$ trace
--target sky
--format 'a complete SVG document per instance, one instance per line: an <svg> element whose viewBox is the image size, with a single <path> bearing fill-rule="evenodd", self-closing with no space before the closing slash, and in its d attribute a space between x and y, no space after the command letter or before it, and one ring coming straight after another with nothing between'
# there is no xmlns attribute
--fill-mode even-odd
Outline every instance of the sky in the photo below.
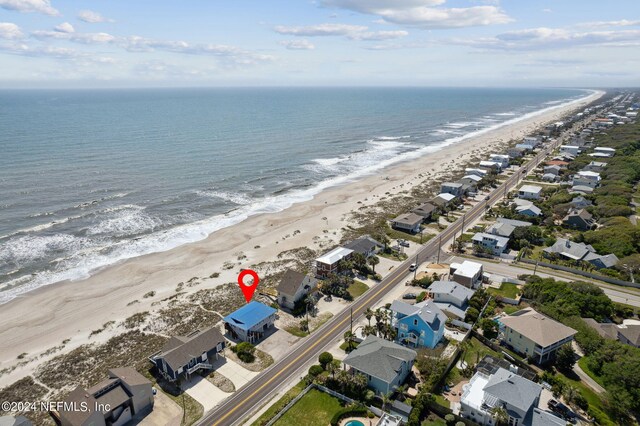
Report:
<svg viewBox="0 0 640 426"><path fill-rule="evenodd" d="M554 0L207 0L164 1L160 0L0 0L0 88L63 88L261 86L460 86L489 87L640 87L640 1Z"/></svg>

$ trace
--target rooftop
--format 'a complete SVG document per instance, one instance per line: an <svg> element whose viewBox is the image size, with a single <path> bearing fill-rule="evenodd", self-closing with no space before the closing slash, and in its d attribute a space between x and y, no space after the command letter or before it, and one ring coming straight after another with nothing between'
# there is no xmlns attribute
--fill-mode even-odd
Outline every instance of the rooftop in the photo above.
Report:
<svg viewBox="0 0 640 426"><path fill-rule="evenodd" d="M481 242L486 239L490 240L495 241L495 245L498 247L506 247L509 241L509 238L504 237L497 235L486 233L477 233L471 238L475 242Z"/></svg>
<svg viewBox="0 0 640 426"><path fill-rule="evenodd" d="M474 290L472 290L462 285L455 282L449 281L435 281L429 288L429 292L436 294L448 294L461 301L466 298L470 298L474 294Z"/></svg>
<svg viewBox="0 0 640 426"><path fill-rule="evenodd" d="M343 247L354 251L362 254L370 252L378 247L382 247L383 245L377 241L368 236L364 236L343 245Z"/></svg>
<svg viewBox="0 0 640 426"><path fill-rule="evenodd" d="M462 187L462 185L461 183L453 182L446 182L441 184L441 187L447 187L458 188Z"/></svg>
<svg viewBox="0 0 640 426"><path fill-rule="evenodd" d="M441 193L436 196L437 197L444 199L446 201L450 201L456 198L454 195L447 193Z"/></svg>
<svg viewBox="0 0 640 426"><path fill-rule="evenodd" d="M471 278L475 277L478 272L482 269L482 264L466 260L461 263L462 264L456 263L451 263L451 268L455 269L455 275Z"/></svg>
<svg viewBox="0 0 640 426"><path fill-rule="evenodd" d="M536 194L541 192L542 190L542 188L538 186L530 185L522 185L524 186L520 187L519 191L523 192L532 193Z"/></svg>
<svg viewBox="0 0 640 426"><path fill-rule="evenodd" d="M542 347L546 347L576 334L577 331L539 313L531 308L528 308L517 312L512 315L501 318L501 321L504 325L521 334Z"/></svg>
<svg viewBox="0 0 640 426"><path fill-rule="evenodd" d="M405 213L393 219L392 222L403 224L407 225L414 226L422 222L423 221L423 217L414 213Z"/></svg>
<svg viewBox="0 0 640 426"><path fill-rule="evenodd" d="M353 250L346 248L342 247L338 247L316 259L316 262L318 262L331 265L341 260L345 257L353 253Z"/></svg>
<svg viewBox="0 0 640 426"><path fill-rule="evenodd" d="M198 356L216 347L219 342L224 342L225 339L217 328L212 327L203 331L198 331L189 336L174 336L170 338L160 352L156 357L161 357L175 372L179 368L185 365L196 356Z"/></svg>
<svg viewBox="0 0 640 426"><path fill-rule="evenodd" d="M526 412L532 407L539 396L542 390L541 386L516 374L502 368L499 368L490 378L484 388L484 393L496 398L505 403Z"/></svg>
<svg viewBox="0 0 640 426"><path fill-rule="evenodd" d="M406 316L417 315L427 324L433 329L439 329L446 321L447 317L434 302L433 300L429 299L419 303L412 305L399 300L394 300L390 308L391 311L399 313Z"/></svg>
<svg viewBox="0 0 640 426"><path fill-rule="evenodd" d="M356 349L347 355L343 362L348 365L366 374L368 374L389 383L393 381L401 370L404 362L410 363L416 358L417 352L373 335L369 335L365 339Z"/></svg>
<svg viewBox="0 0 640 426"><path fill-rule="evenodd" d="M280 281L277 287L277 291L289 295L294 295L298 290L304 281L308 280L309 287L314 287L317 282L315 279L306 275L290 269L285 272Z"/></svg>
<svg viewBox="0 0 640 426"><path fill-rule="evenodd" d="M249 330L257 324L277 312L276 309L256 301L252 301L224 318L223 321L243 330Z"/></svg>

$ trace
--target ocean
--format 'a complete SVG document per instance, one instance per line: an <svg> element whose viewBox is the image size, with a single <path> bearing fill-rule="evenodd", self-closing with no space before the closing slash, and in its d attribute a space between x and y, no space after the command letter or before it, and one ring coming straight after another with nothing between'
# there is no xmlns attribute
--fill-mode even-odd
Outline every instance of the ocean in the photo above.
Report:
<svg viewBox="0 0 640 426"><path fill-rule="evenodd" d="M309 200L321 190L372 174L389 165L421 156L463 139L587 95L585 90L553 89L352 88L231 88L211 89L0 91L0 304L43 285L86 277L96 270L122 260L200 240L217 230L240 222L253 214L281 211L294 203Z"/></svg>

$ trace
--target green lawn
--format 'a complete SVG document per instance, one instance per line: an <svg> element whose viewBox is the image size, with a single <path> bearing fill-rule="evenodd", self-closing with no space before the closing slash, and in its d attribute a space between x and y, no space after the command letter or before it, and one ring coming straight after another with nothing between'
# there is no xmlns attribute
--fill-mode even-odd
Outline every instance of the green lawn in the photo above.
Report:
<svg viewBox="0 0 640 426"><path fill-rule="evenodd" d="M590 377L599 384L604 387L604 385L602 381L602 378L589 369L588 364L588 357L584 356L586 357L579 358L578 363L581 369Z"/></svg>
<svg viewBox="0 0 640 426"><path fill-rule="evenodd" d="M445 420L439 417L438 417L434 414L429 414L429 415L421 424L421 426L447 426L447 424Z"/></svg>
<svg viewBox="0 0 640 426"><path fill-rule="evenodd" d="M365 292L367 291L369 287L364 283L356 280L354 280L354 282L349 286L347 290L354 299L360 296Z"/></svg>
<svg viewBox="0 0 640 426"><path fill-rule="evenodd" d="M435 394L434 395L436 403L442 406L449 408L450 406L450 401L447 400L443 395Z"/></svg>
<svg viewBox="0 0 640 426"><path fill-rule="evenodd" d="M310 426L325 426L329 424L334 414L342 408L341 401L334 397L318 390L312 389L306 394L281 417L275 424L278 426L297 426L301 425Z"/></svg>
<svg viewBox="0 0 640 426"><path fill-rule="evenodd" d="M497 296L502 296L508 298L515 299L519 292L518 286L512 283L508 283L504 282L499 289L491 288L487 289L489 293Z"/></svg>
<svg viewBox="0 0 640 426"><path fill-rule="evenodd" d="M510 315L522 309L522 307L521 306L517 306L505 304L502 308L502 309L506 314Z"/></svg>
<svg viewBox="0 0 640 426"><path fill-rule="evenodd" d="M476 363L478 359L482 359L484 355L492 355L502 359L502 355L496 352L492 349L484 345L484 344L474 337L473 337L468 340L471 344L470 348L465 351L464 358L465 361L471 363Z"/></svg>
<svg viewBox="0 0 640 426"><path fill-rule="evenodd" d="M608 417L605 411L602 399L589 387L579 380L572 379L561 373L557 373L565 382L570 384L576 387L580 391L583 396L588 402L590 407L594 408L602 413L602 417L603 416L613 424L615 423Z"/></svg>
<svg viewBox="0 0 640 426"><path fill-rule="evenodd" d="M270 406L251 426L261 426L266 424L270 420L288 404L292 400L298 395L305 389L306 385L304 381L301 381L288 391L277 401L270 405Z"/></svg>

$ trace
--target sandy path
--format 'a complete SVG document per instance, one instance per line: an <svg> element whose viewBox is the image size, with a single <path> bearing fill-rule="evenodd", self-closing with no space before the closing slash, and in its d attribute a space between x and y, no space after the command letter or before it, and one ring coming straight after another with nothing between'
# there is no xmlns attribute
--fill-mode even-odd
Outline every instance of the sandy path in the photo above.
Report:
<svg viewBox="0 0 640 426"><path fill-rule="evenodd" d="M461 142L415 160L387 168L377 174L343 186L327 189L308 202L297 204L281 212L254 216L239 224L216 232L200 242L185 245L163 253L156 253L132 259L105 269L85 280L59 283L41 288L3 305L0 311L0 370L15 365L19 354L28 353L28 359L71 338L62 351L67 351L89 341L106 340L110 335L108 331L89 340L90 331L101 328L106 321L124 319L135 313L153 309L151 303L173 294L178 283L185 282L193 277L207 277L214 272L220 272L220 277L208 280L194 288L184 288L188 292L236 280L239 269L263 261L271 261L282 251L299 247L318 248L318 242L312 239L318 236L326 243L330 239L337 243L349 212L362 206L374 203L387 192L397 193L423 181L419 174L448 172L453 169L452 160L459 164L514 138L521 138L543 124L555 121L561 116L590 102L603 94L599 92L572 104L560 107ZM44 356L0 377L0 388L32 372L37 365L51 356ZM235 261L233 269L223 270L223 262ZM151 290L156 291L156 296L146 298L142 296ZM248 258L237 261L241 251ZM141 302L128 306L134 299Z"/></svg>

